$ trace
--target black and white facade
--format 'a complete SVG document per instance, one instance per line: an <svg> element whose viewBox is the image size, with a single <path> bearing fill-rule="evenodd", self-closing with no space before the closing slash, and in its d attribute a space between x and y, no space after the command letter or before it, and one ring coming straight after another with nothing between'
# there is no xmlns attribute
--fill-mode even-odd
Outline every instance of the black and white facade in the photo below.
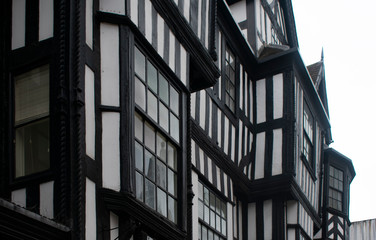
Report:
<svg viewBox="0 0 376 240"><path fill-rule="evenodd" d="M237 239L287 239L349 239L349 188L355 173L351 160L328 146L332 141L325 81L324 59L310 66L305 66L299 52L291 1L286 0L50 0L11 0L0 2L0 97L1 101L0 130L0 239L198 239L202 240Z"/></svg>

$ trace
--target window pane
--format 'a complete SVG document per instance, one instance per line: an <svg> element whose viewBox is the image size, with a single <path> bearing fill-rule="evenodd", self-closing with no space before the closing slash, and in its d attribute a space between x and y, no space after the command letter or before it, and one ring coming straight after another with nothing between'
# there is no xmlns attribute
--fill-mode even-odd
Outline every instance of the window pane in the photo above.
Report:
<svg viewBox="0 0 376 240"><path fill-rule="evenodd" d="M179 141L179 122L177 118L176 118L174 114L170 113L170 134L178 143Z"/></svg>
<svg viewBox="0 0 376 240"><path fill-rule="evenodd" d="M155 150L155 134L154 129L150 124L146 123L145 124L145 140L145 144L154 154Z"/></svg>
<svg viewBox="0 0 376 240"><path fill-rule="evenodd" d="M158 187L157 192L157 211L163 215L163 216L167 217L167 202L166 193L160 189Z"/></svg>
<svg viewBox="0 0 376 240"><path fill-rule="evenodd" d="M143 141L143 127L142 118L137 114L135 114L135 137L141 141L142 143Z"/></svg>
<svg viewBox="0 0 376 240"><path fill-rule="evenodd" d="M198 206L199 216L199 218L202 219L204 218L203 208L203 204L200 200L198 203L199 208Z"/></svg>
<svg viewBox="0 0 376 240"><path fill-rule="evenodd" d="M211 191L210 194L210 208L214 210L215 210L216 200L215 196Z"/></svg>
<svg viewBox="0 0 376 240"><path fill-rule="evenodd" d="M177 221L177 204L176 200L169 196L168 199L168 219L172 220L171 221L176 223Z"/></svg>
<svg viewBox="0 0 376 240"><path fill-rule="evenodd" d="M145 80L145 59L144 55L140 52L138 48L135 48L135 72L144 82Z"/></svg>
<svg viewBox="0 0 376 240"><path fill-rule="evenodd" d="M207 231L208 231L206 227L202 226L202 240L207 240Z"/></svg>
<svg viewBox="0 0 376 240"><path fill-rule="evenodd" d="M177 91L171 86L170 89L170 107L178 116L179 114L179 96Z"/></svg>
<svg viewBox="0 0 376 240"><path fill-rule="evenodd" d="M172 144L168 143L168 164L172 169L177 170L177 153L176 149Z"/></svg>
<svg viewBox="0 0 376 240"><path fill-rule="evenodd" d="M215 223L216 216L215 212L212 210L210 210L210 226L214 228L215 228L215 227L216 221Z"/></svg>
<svg viewBox="0 0 376 240"><path fill-rule="evenodd" d="M143 201L143 180L144 180L142 175L140 174L136 171L136 198L141 201Z"/></svg>
<svg viewBox="0 0 376 240"><path fill-rule="evenodd" d="M159 133L157 133L157 154L159 158L165 162L166 162L166 153L167 149L166 139Z"/></svg>
<svg viewBox="0 0 376 240"><path fill-rule="evenodd" d="M202 200L203 200L203 186L199 181L198 190L198 198Z"/></svg>
<svg viewBox="0 0 376 240"><path fill-rule="evenodd" d="M174 196L176 196L177 190L177 183L176 174L172 171L169 169L168 170L168 192Z"/></svg>
<svg viewBox="0 0 376 240"><path fill-rule="evenodd" d="M139 106L144 110L145 110L146 99L145 92L145 86L136 76L135 81L135 103Z"/></svg>
<svg viewBox="0 0 376 240"><path fill-rule="evenodd" d="M168 100L169 98L169 86L167 81L160 73L159 76L159 95L163 102L164 101L168 106L169 102Z"/></svg>
<svg viewBox="0 0 376 240"><path fill-rule="evenodd" d="M144 161L143 152L143 147L137 142L135 142L135 164L136 168L140 170L142 173L143 171L143 159Z"/></svg>
<svg viewBox="0 0 376 240"><path fill-rule="evenodd" d="M145 170L144 174L150 179L153 181L155 181L155 159L154 155L153 155L148 151L146 151L145 154Z"/></svg>
<svg viewBox="0 0 376 240"><path fill-rule="evenodd" d="M167 107L161 102L159 102L159 124L167 133L169 130L169 112Z"/></svg>
<svg viewBox="0 0 376 240"><path fill-rule="evenodd" d="M210 214L209 207L208 207L204 205L204 221L207 223L209 223L209 217L210 219L209 214Z"/></svg>
<svg viewBox="0 0 376 240"><path fill-rule="evenodd" d="M24 126L16 129L16 164L15 173L16 177L24 176L26 175L35 173L49 169L50 165L50 161L49 130L49 119L45 119Z"/></svg>
<svg viewBox="0 0 376 240"><path fill-rule="evenodd" d="M205 186L204 189L204 201L205 205L208 205L209 207L209 191Z"/></svg>
<svg viewBox="0 0 376 240"><path fill-rule="evenodd" d="M158 159L157 162L157 184L164 189L166 189L166 165L160 161Z"/></svg>
<svg viewBox="0 0 376 240"><path fill-rule="evenodd" d="M155 209L155 185L151 182L149 180L145 179L145 201L146 205L147 205L152 208Z"/></svg>
<svg viewBox="0 0 376 240"><path fill-rule="evenodd" d="M157 122L158 120L158 102L156 96L150 91L148 91L148 101L147 99L148 105L147 112L150 117L155 121Z"/></svg>
<svg viewBox="0 0 376 240"><path fill-rule="evenodd" d="M147 72L147 77L148 85L151 89L152 90L156 93L158 93L158 84L157 73L157 69L149 62L147 62L148 67Z"/></svg>
<svg viewBox="0 0 376 240"><path fill-rule="evenodd" d="M16 124L18 124L35 119L48 115L49 111L49 66L45 65L15 77L15 120Z"/></svg>

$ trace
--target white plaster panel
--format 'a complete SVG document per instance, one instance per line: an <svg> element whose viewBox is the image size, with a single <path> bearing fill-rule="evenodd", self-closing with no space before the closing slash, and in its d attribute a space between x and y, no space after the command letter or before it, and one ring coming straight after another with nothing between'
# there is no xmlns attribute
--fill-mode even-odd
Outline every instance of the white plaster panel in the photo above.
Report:
<svg viewBox="0 0 376 240"><path fill-rule="evenodd" d="M85 136L86 150L86 154L93 159L95 159L95 97L94 82L95 84L94 77L94 73L86 64L85 66L85 128L86 132Z"/></svg>
<svg viewBox="0 0 376 240"><path fill-rule="evenodd" d="M243 21L247 19L246 9L247 10L246 4L246 0L243 0L231 5L230 7L232 15L235 21L236 22L238 23Z"/></svg>
<svg viewBox="0 0 376 240"><path fill-rule="evenodd" d="M220 181L221 177L220 172L220 168L218 166L214 166L216 167L216 173L217 185L217 189L220 191L222 191L223 186L222 185Z"/></svg>
<svg viewBox="0 0 376 240"><path fill-rule="evenodd" d="M17 189L19 190L12 191L11 196L11 200L13 203L22 207L26 207L26 188L21 188L23 189Z"/></svg>
<svg viewBox="0 0 376 240"><path fill-rule="evenodd" d="M12 50L15 49L25 46L25 40L26 22L25 24L26 18L26 0L13 0L12 3L12 38L11 42Z"/></svg>
<svg viewBox="0 0 376 240"><path fill-rule="evenodd" d="M243 134L243 122L239 120L239 137L238 152L238 159L240 163L240 159L241 160L243 156L242 152Z"/></svg>
<svg viewBox="0 0 376 240"><path fill-rule="evenodd" d="M204 161L204 153L202 149L200 147L199 150L199 155L200 167L200 171L203 175L205 171L204 166L205 166Z"/></svg>
<svg viewBox="0 0 376 240"><path fill-rule="evenodd" d="M240 94L239 95L239 107L242 111L243 109L243 81L244 80L243 73L243 68L242 64L239 64L240 72L239 70L240 77L239 75L240 80L239 89Z"/></svg>
<svg viewBox="0 0 376 240"><path fill-rule="evenodd" d="M197 22L198 28L197 35L200 40L202 40L201 32L202 22L202 18L201 14L198 14L198 17ZM201 13L202 11L202 0L197 0L198 9L198 13Z"/></svg>
<svg viewBox="0 0 376 240"><path fill-rule="evenodd" d="M225 115L224 117L224 137L223 135L224 139L224 151L227 155L228 154L229 134L229 120Z"/></svg>
<svg viewBox="0 0 376 240"><path fill-rule="evenodd" d="M184 17L186 18L187 22L190 22L190 0L185 0L184 3L183 9Z"/></svg>
<svg viewBox="0 0 376 240"><path fill-rule="evenodd" d="M212 137L212 103L213 105L211 98L209 98L208 111L208 135L211 139Z"/></svg>
<svg viewBox="0 0 376 240"><path fill-rule="evenodd" d="M289 230L288 228L288 238L286 239L291 240L295 240L296 238L296 232L294 228L290 228Z"/></svg>
<svg viewBox="0 0 376 240"><path fill-rule="evenodd" d="M127 1L121 0L100 0L100 11L112 13L121 15L125 15L125 2ZM132 3L137 5L137 0L133 0L135 1L131 1Z"/></svg>
<svg viewBox="0 0 376 240"><path fill-rule="evenodd" d="M208 170L207 168L208 175L208 179L210 183L213 183L212 168L212 161L208 156L207 159L207 164Z"/></svg>
<svg viewBox="0 0 376 240"><path fill-rule="evenodd" d="M165 27L164 23L165 23L163 18L158 14L157 15L157 50L158 54L163 58L164 48L164 27Z"/></svg>
<svg viewBox="0 0 376 240"><path fill-rule="evenodd" d="M248 79L247 72L244 72L244 111L247 118L249 113L248 108L248 96L249 92L248 85Z"/></svg>
<svg viewBox="0 0 376 240"><path fill-rule="evenodd" d="M249 81L248 87L249 89L249 102L250 106L249 107L250 111L248 117L249 115L249 119L252 124L253 122L253 88L252 81L250 80L246 80Z"/></svg>
<svg viewBox="0 0 376 240"><path fill-rule="evenodd" d="M104 188L108 188L116 191L120 191L120 146L119 142L120 138L119 134L120 130L120 114L115 112L103 112L102 115L102 163L103 185Z"/></svg>
<svg viewBox="0 0 376 240"><path fill-rule="evenodd" d="M205 129L206 107L206 92L205 90L201 90L200 93L200 101L199 106L200 108L199 123L202 129Z"/></svg>
<svg viewBox="0 0 376 240"><path fill-rule="evenodd" d="M93 0L86 0L86 6L85 19L85 23L86 27L85 29L86 43L92 50L93 48Z"/></svg>
<svg viewBox="0 0 376 240"><path fill-rule="evenodd" d="M145 0L145 36L149 43L152 43L152 25L153 27L152 20L152 4L150 0Z"/></svg>
<svg viewBox="0 0 376 240"><path fill-rule="evenodd" d="M283 134L282 129L276 129L274 130L273 131L273 152L272 169L272 173L273 177L275 175L282 174L282 142Z"/></svg>
<svg viewBox="0 0 376 240"><path fill-rule="evenodd" d="M257 232L256 225L256 205L255 203L251 203L249 204L248 205L248 240L256 240L256 230Z"/></svg>
<svg viewBox="0 0 376 240"><path fill-rule="evenodd" d="M40 184L40 215L52 219L54 218L54 181L49 181L51 182L48 182Z"/></svg>
<svg viewBox="0 0 376 240"><path fill-rule="evenodd" d="M218 107L217 112L217 122L218 126L217 133L217 142L219 147L221 147L222 133L222 113Z"/></svg>
<svg viewBox="0 0 376 240"><path fill-rule="evenodd" d="M283 74L278 74L273 77L273 103L274 119L278 119L283 117Z"/></svg>
<svg viewBox="0 0 376 240"><path fill-rule="evenodd" d="M119 29L118 25L111 24L105 23L101 23L100 27L101 31L100 42L101 40L101 101L102 105L119 106Z"/></svg>
<svg viewBox="0 0 376 240"><path fill-rule="evenodd" d="M261 132L263 133L258 133L256 137L256 148L255 171L255 179L259 179L264 177L264 167L265 149L265 132Z"/></svg>
<svg viewBox="0 0 376 240"><path fill-rule="evenodd" d="M86 198L85 211L86 211L85 218L85 238L88 239L96 239L97 227L96 218L97 220L96 211L96 187L94 182L87 178L86 179L86 195L85 193Z"/></svg>
<svg viewBox="0 0 376 240"><path fill-rule="evenodd" d="M234 224L233 223L233 211L232 204L228 202L227 203L227 239L232 239L234 238L233 229Z"/></svg>
<svg viewBox="0 0 376 240"><path fill-rule="evenodd" d="M110 239L118 239L119 237L119 217L115 214L112 212L110 212Z"/></svg>
<svg viewBox="0 0 376 240"><path fill-rule="evenodd" d="M53 37L54 23L54 1L52 0L39 0L39 41L40 41Z"/></svg>
<svg viewBox="0 0 376 240"><path fill-rule="evenodd" d="M295 201L287 201L287 224L297 224L298 222L298 203Z"/></svg>
<svg viewBox="0 0 376 240"><path fill-rule="evenodd" d="M193 164L196 168L197 167L196 164L196 151L195 153L196 149L196 144L192 138L191 140L191 160L192 166Z"/></svg>
<svg viewBox="0 0 376 240"><path fill-rule="evenodd" d="M208 47L208 43L209 43L208 39L209 27L209 1L206 1L206 6L205 19L205 23L204 40L204 45L205 45L207 49Z"/></svg>
<svg viewBox="0 0 376 240"><path fill-rule="evenodd" d="M191 94L191 111L190 109L191 113L191 117L194 119L195 119L196 105L196 92L195 92Z"/></svg>
<svg viewBox="0 0 376 240"><path fill-rule="evenodd" d="M170 29L169 31L169 65L173 72L175 72L175 43L176 39L172 31Z"/></svg>
<svg viewBox="0 0 376 240"><path fill-rule="evenodd" d="M223 175L224 177L224 190L225 196L229 197L228 194L228 189L227 178L228 178L227 174L224 173Z"/></svg>
<svg viewBox="0 0 376 240"><path fill-rule="evenodd" d="M187 52L184 47L180 44L180 72L181 70L180 76L181 74L180 79L185 86L187 86Z"/></svg>
<svg viewBox="0 0 376 240"><path fill-rule="evenodd" d="M264 201L263 207L264 221L264 239L267 240L272 240L272 230L271 232L272 226L272 200L266 200L268 201Z"/></svg>
<svg viewBox="0 0 376 240"><path fill-rule="evenodd" d="M267 80L263 79L256 82L256 91L257 100L256 98L257 110L257 123L261 123L266 121L266 87L265 85L266 81Z"/></svg>
<svg viewBox="0 0 376 240"><path fill-rule="evenodd" d="M137 27L138 25L138 0L130 0L129 3L130 7L130 11L129 13L132 21ZM103 0L101 1L105 1L107 0ZM158 15L159 17L159 14Z"/></svg>
<svg viewBox="0 0 376 240"><path fill-rule="evenodd" d="M192 203L193 204L192 209L192 239L199 239L198 236L199 227L198 224L198 183L198 176L196 172L194 171L192 171L192 192L197 196L193 198Z"/></svg>
<svg viewBox="0 0 376 240"><path fill-rule="evenodd" d="M232 131L231 132L231 157L232 161L235 161L235 131L236 131L235 127L231 124L230 123Z"/></svg>

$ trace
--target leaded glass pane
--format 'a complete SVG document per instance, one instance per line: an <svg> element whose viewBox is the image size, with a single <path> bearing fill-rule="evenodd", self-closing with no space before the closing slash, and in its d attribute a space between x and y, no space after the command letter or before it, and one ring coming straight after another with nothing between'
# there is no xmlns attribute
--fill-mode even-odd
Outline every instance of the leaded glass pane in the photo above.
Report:
<svg viewBox="0 0 376 240"><path fill-rule="evenodd" d="M168 169L168 192L174 196L176 196L177 192L176 175L173 171L170 170L172 169Z"/></svg>
<svg viewBox="0 0 376 240"><path fill-rule="evenodd" d="M150 124L146 123L145 122L144 128L145 126L144 132L145 130L145 141L144 141L146 146L154 153L155 151L155 133L154 129Z"/></svg>
<svg viewBox="0 0 376 240"><path fill-rule="evenodd" d="M171 113L170 114L170 134L178 143L179 141L179 121L177 117L175 117L175 115Z"/></svg>
<svg viewBox="0 0 376 240"><path fill-rule="evenodd" d="M172 87L170 87L170 107L175 113L175 114L179 115L179 96L177 91Z"/></svg>
<svg viewBox="0 0 376 240"><path fill-rule="evenodd" d="M144 194L143 189L144 185L143 183L144 179L142 175L136 171L136 198L141 201L143 201L143 196Z"/></svg>
<svg viewBox="0 0 376 240"><path fill-rule="evenodd" d="M157 70L149 61L147 64L147 79L148 85L152 91L153 90L157 95L158 91L158 82L157 75L158 77Z"/></svg>
<svg viewBox="0 0 376 240"><path fill-rule="evenodd" d="M135 48L135 72L144 82L145 80L145 59L144 55L140 52L138 48Z"/></svg>
<svg viewBox="0 0 376 240"><path fill-rule="evenodd" d="M157 211L163 215L163 216L167 217L167 200L166 193L160 189L158 187L157 192Z"/></svg>
<svg viewBox="0 0 376 240"><path fill-rule="evenodd" d="M160 161L158 159L157 164L157 182L158 186L163 187L161 188L166 189L166 165Z"/></svg>
<svg viewBox="0 0 376 240"><path fill-rule="evenodd" d="M142 142L143 142L143 125L142 118L137 114L135 114L135 137Z"/></svg>
<svg viewBox="0 0 376 240"><path fill-rule="evenodd" d="M145 201L146 205L147 205L152 208L155 209L155 185L150 181L146 179L145 180Z"/></svg>
<svg viewBox="0 0 376 240"><path fill-rule="evenodd" d="M155 181L155 158L153 154L148 151L146 151L145 154L145 171L144 173L150 180Z"/></svg>
<svg viewBox="0 0 376 240"><path fill-rule="evenodd" d="M177 203L175 199L169 196L168 199L168 219L172 220L171 221L176 223L177 221Z"/></svg>
<svg viewBox="0 0 376 240"><path fill-rule="evenodd" d="M166 79L160 74L159 75L159 95L162 100L166 104L168 105L169 103L169 85Z"/></svg>
<svg viewBox="0 0 376 240"><path fill-rule="evenodd" d="M159 133L157 133L157 154L159 158L165 162L166 162L166 158L167 146L166 139Z"/></svg>
<svg viewBox="0 0 376 240"><path fill-rule="evenodd" d="M158 104L157 97L150 91L148 91L148 97L147 101L148 105L147 112L150 117L155 121L157 122L158 120Z"/></svg>
<svg viewBox="0 0 376 240"><path fill-rule="evenodd" d="M143 152L143 147L137 142L135 142L135 164L136 168L140 170L141 171L143 171L143 163L144 159Z"/></svg>
<svg viewBox="0 0 376 240"><path fill-rule="evenodd" d="M172 144L168 143L168 163L169 167L170 167L175 170L177 170L177 151L176 149Z"/></svg>
<svg viewBox="0 0 376 240"><path fill-rule="evenodd" d="M146 106L146 99L145 86L136 76L135 81L135 103L144 110L145 110Z"/></svg>
<svg viewBox="0 0 376 240"><path fill-rule="evenodd" d="M169 112L167 107L160 101L159 104L159 124L167 133L169 130Z"/></svg>

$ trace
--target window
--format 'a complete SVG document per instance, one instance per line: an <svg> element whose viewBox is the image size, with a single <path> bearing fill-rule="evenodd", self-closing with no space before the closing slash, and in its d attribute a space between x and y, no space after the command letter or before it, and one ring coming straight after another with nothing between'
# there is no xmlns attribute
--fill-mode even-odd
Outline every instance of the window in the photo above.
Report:
<svg viewBox="0 0 376 240"><path fill-rule="evenodd" d="M313 147L314 138L313 123L313 118L311 113L309 110L307 105L305 103L304 107L303 118L303 127L304 131L303 144L303 154L305 158L313 169L314 166L314 162L313 153L314 148Z"/></svg>
<svg viewBox="0 0 376 240"><path fill-rule="evenodd" d="M198 200L199 222L199 239L202 240L222 239L226 239L227 233L227 210L226 203L217 196L213 191L209 190L206 186L199 182L198 196Z"/></svg>
<svg viewBox="0 0 376 240"><path fill-rule="evenodd" d="M178 159L180 131L180 96L178 92L166 79L161 73L137 47L135 47L135 101L136 105L135 120L135 182L136 198L171 221L177 224L177 209L178 193L177 189L178 175Z"/></svg>
<svg viewBox="0 0 376 240"><path fill-rule="evenodd" d="M50 168L50 144L49 117L49 66L45 65L14 77L14 90L15 116L14 120L15 132L15 177L20 177L43 171Z"/></svg>
<svg viewBox="0 0 376 240"><path fill-rule="evenodd" d="M343 173L342 171L331 166L329 168L329 207L331 207L340 211L342 211L343 195Z"/></svg>
<svg viewBox="0 0 376 240"><path fill-rule="evenodd" d="M231 111L235 112L235 58L234 54L230 51L228 47L226 47L225 64L225 74L224 81L225 87L224 85L225 95L225 104L229 107Z"/></svg>

